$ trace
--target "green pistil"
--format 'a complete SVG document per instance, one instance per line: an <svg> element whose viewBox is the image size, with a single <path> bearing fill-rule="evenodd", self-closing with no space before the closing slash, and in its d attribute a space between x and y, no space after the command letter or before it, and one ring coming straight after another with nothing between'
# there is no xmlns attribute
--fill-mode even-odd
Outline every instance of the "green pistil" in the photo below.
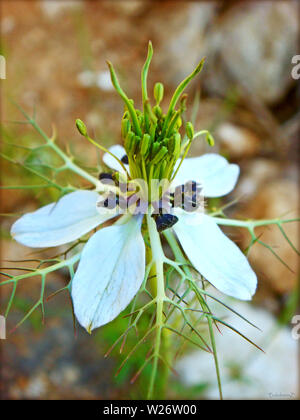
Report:
<svg viewBox="0 0 300 420"><path fill-rule="evenodd" d="M149 107L147 106L148 102L147 83L147 77L150 64L153 54L153 49L151 41L149 41L148 48L148 53L146 61L143 67L142 74L141 73L142 91L143 106L144 114L145 130L148 131L149 127Z"/></svg>
<svg viewBox="0 0 300 420"><path fill-rule="evenodd" d="M205 58L203 58L199 63L196 68L187 78L182 81L175 91L170 103L167 115L164 124L163 130L163 134L165 132L177 102L181 94L182 94L186 87L190 82L202 69L204 64Z"/></svg>
<svg viewBox="0 0 300 420"><path fill-rule="evenodd" d="M153 91L155 103L154 107L151 105L147 89L147 79L149 68L153 54L153 48L151 42L148 43L148 53L141 74L142 101L143 107L142 111L135 108L132 100L127 97L120 85L112 64L108 62L110 72L113 85L125 103L125 112L122 119L121 132L125 148L128 158L130 173L132 179L143 178L148 184L149 194L151 198L151 179L161 180L164 179L171 180L175 165L180 156L183 144L179 130L182 124L181 116L186 109L186 94L182 94L188 84L201 70L204 63L204 59L202 59L194 71L185 79L180 84L175 91L170 103L166 116L162 110L160 104L163 98L164 90L162 83L156 83ZM191 143L193 134L193 126L188 122L186 130ZM178 109L174 109L179 99L180 101ZM185 156L190 145L185 150Z"/></svg>
<svg viewBox="0 0 300 420"><path fill-rule="evenodd" d="M141 136L142 134L138 119L136 113L136 111L131 101L130 101L125 93L120 86L118 80L111 62L107 61L107 62L110 72L112 83L116 90L119 94L125 103L131 116L133 125L136 133Z"/></svg>

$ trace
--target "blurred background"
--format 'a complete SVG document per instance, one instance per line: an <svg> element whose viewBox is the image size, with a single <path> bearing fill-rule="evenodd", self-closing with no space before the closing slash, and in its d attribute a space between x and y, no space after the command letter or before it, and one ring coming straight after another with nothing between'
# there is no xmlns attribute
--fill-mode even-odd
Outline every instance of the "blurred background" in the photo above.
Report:
<svg viewBox="0 0 300 420"><path fill-rule="evenodd" d="M165 83L165 106L179 82L189 73L203 56L207 56L204 70L188 89L188 107L196 113L196 129L211 129L216 141L213 151L220 153L241 166L241 178L235 191L222 202L215 200L211 205L217 206L235 201L225 212L229 217L270 219L278 216L292 218L299 214L298 177L297 165L299 125L299 82L291 77L291 57L297 54L299 3L295 1L148 1L136 0L86 1L56 0L2 1L1 26L1 53L6 59L6 80L1 80L2 94L3 149L14 159L21 146L37 145L41 140L28 125L15 123L23 118L11 99L31 114L35 111L38 124L50 135L52 124L56 126L59 144L70 149L80 164L90 168L97 163L97 151L79 136L74 123L76 118L83 119L96 139L107 147L120 141L120 121L124 106L111 85L105 59L113 62L125 91L137 104L141 102L140 73L146 54L148 39L153 41L154 55L149 74L149 90L158 81ZM47 302L45 325L38 310L5 341L1 339L1 397L11 399L126 399L143 398L145 385L143 379L129 386L130 379L145 357L143 352L137 353L118 377L114 376L121 359L118 351L106 360L102 356L127 325L124 319L114 322L90 336L80 329L75 340L68 296L61 294ZM265 349L266 354L261 354L240 338L225 332L218 341L226 398L297 398L297 341L291 338L290 320L296 308L298 257L275 225L257 231L290 268L285 266L267 249L256 243L248 256L259 278L259 288L252 304L232 302L232 306L260 327L262 333L241 324L241 330ZM178 375L172 375L168 398L218 398L213 362L205 355L187 347L184 354L173 363ZM36 190L2 190L2 260L31 258L30 250L10 240L9 229L17 214L32 210L54 200L56 192L50 189ZM24 315L39 294L39 279L25 281L18 291L8 322L8 328L12 328ZM36 184L38 180L24 169L2 160L2 185ZM64 286L68 275L63 272L48 279L47 295ZM226 232L243 250L249 245L249 238L244 231L230 229ZM292 243L297 247L299 229L295 223L285 225L285 231ZM191 156L210 151L199 141L191 147ZM9 291L1 288L1 306L7 301ZM236 318L231 321L237 326L240 322ZM15 143L17 149L6 144Z"/></svg>

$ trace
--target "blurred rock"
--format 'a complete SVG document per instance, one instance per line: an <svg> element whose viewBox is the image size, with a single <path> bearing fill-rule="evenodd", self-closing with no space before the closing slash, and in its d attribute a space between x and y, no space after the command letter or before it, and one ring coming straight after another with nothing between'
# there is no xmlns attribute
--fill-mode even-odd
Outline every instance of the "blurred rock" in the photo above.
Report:
<svg viewBox="0 0 300 420"><path fill-rule="evenodd" d="M70 313L67 322L64 318L47 320L47 328L36 334L25 324L6 340L6 344L2 354L3 367L2 379L5 383L5 392L14 399L88 399L111 398L113 392L111 379L113 362L99 357L99 347L86 333L79 329L75 340ZM56 305L53 310L58 314Z"/></svg>
<svg viewBox="0 0 300 420"><path fill-rule="evenodd" d="M286 327L278 330L274 335L274 328L276 324L276 319L265 310L253 307L246 303L227 301L237 311L259 327L262 331L257 330L239 318L218 306L212 305L214 313L226 315L226 322L232 325L257 344L263 346L264 354L243 339L237 334L225 327L221 327L222 335L216 332L216 343L221 373L224 399L261 399L265 400L280 399L296 399L298 383L297 370L297 341L292 338L291 331ZM175 367L184 385L192 386L207 382L209 386L203 397L211 399L218 399L219 397L214 363L211 355L202 351L197 351L183 357ZM224 296L220 297L224 301Z"/></svg>
<svg viewBox="0 0 300 420"><path fill-rule="evenodd" d="M54 0L49 1L47 0L40 0L40 6L45 16L46 16L50 18L55 18L62 13L67 10L77 10L81 8L83 4L82 0L66 0L68 1Z"/></svg>
<svg viewBox="0 0 300 420"><path fill-rule="evenodd" d="M138 0L116 0L109 2L110 1L103 2L105 8L112 11L117 12L126 16L137 16L144 12L151 2L151 0L146 0L142 1Z"/></svg>
<svg viewBox="0 0 300 420"><path fill-rule="evenodd" d="M91 87L95 86L99 88L104 91L111 91L114 89L111 80L109 71L107 70L96 72L94 72L90 70L86 70L78 74L78 80L81 86L86 87Z"/></svg>
<svg viewBox="0 0 300 420"><path fill-rule="evenodd" d="M36 399L44 397L47 393L48 389L47 382L48 382L46 373L40 373L40 374L31 378L25 389L24 396L29 399Z"/></svg>
<svg viewBox="0 0 300 420"><path fill-rule="evenodd" d="M212 2L202 2L196 3L195 2L183 4L177 3L175 8L170 7L166 13L162 13L152 23L154 32L159 32L160 36L159 55L158 53L155 60L159 60L161 66L168 70L164 77L175 85L176 85L191 72L200 60L206 53L206 42L205 33L212 20L215 15L216 3Z"/></svg>
<svg viewBox="0 0 300 420"><path fill-rule="evenodd" d="M221 148L224 149L225 153L229 155L232 159L236 159L244 157L249 157L255 155L259 151L260 143L260 139L251 132L251 131L244 127L240 127L227 122L223 122L218 128L216 132L216 135L220 141Z"/></svg>
<svg viewBox="0 0 300 420"><path fill-rule="evenodd" d="M281 170L280 164L274 160L263 158L259 158L252 161L246 163L243 167L240 179L235 190L236 196L242 196L244 201L248 201L253 198L260 188L271 180L277 178L277 177Z"/></svg>
<svg viewBox="0 0 300 420"><path fill-rule="evenodd" d="M114 88L111 81L110 72L107 70L103 71L101 71L97 73L96 84L99 88L105 91L110 91L114 90Z"/></svg>
<svg viewBox="0 0 300 420"><path fill-rule="evenodd" d="M291 58L297 50L298 16L296 1L280 1L274 2L262 1L241 3L234 7L230 8L219 22L209 41L210 51L214 51L214 61L211 65L213 69L205 83L213 90L225 92L229 82L237 81L242 85L253 95L268 104L276 103L282 98L293 81L290 75L291 67Z"/></svg>
<svg viewBox="0 0 300 420"><path fill-rule="evenodd" d="M266 141L270 139L253 113L232 101L232 104L228 101L215 98L209 98L201 99L200 97L199 108L195 122L195 130L210 129L215 139L215 145L213 149L200 139L194 142L191 147L191 154L195 156L211 151L224 154L230 159L236 160L240 159L253 157L259 154L265 146ZM193 96L189 101L190 108L194 100Z"/></svg>
<svg viewBox="0 0 300 420"><path fill-rule="evenodd" d="M271 226L259 227L255 231L260 240L272 247L275 252L290 268L290 270L280 261L274 256L270 250L258 243L253 245L249 254L249 259L259 278L259 288L262 298L267 295L278 294L282 295L291 292L295 288L297 280L297 273L299 258L295 251L293 250L276 225L269 225ZM291 219L296 218L299 213L299 192L297 182L289 179L278 179L274 178L268 182L265 179L257 194L245 205L243 210L238 212L239 217L258 219L271 219L280 217L284 219ZM296 222L284 224L282 227L289 239L298 250L299 244L298 226ZM242 245L244 249L249 245L250 239L247 234L244 238Z"/></svg>
<svg viewBox="0 0 300 420"><path fill-rule="evenodd" d="M1 19L1 31L3 34L7 34L11 33L14 29L16 25L15 23L15 19L11 16L6 16L5 18Z"/></svg>
<svg viewBox="0 0 300 420"><path fill-rule="evenodd" d="M296 1L280 1L274 2L263 1L259 2L241 2L236 5L232 5L223 11L218 9L217 2L190 3L185 5L175 15L170 8L167 20L163 14L152 25L161 25L161 20L164 19L163 27L160 31L161 40L160 53L161 64L167 66L170 82L177 84L189 73L203 56L207 56L206 64L202 78L203 83L209 91L224 95L233 84L237 82L255 97L267 104L277 103L284 95L293 82L290 74L291 70L291 58L297 50L297 40L298 26Z"/></svg>

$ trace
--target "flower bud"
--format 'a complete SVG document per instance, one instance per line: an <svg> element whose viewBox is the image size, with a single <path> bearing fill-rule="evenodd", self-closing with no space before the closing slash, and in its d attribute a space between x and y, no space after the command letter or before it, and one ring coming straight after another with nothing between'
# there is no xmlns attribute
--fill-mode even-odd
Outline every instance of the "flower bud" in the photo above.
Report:
<svg viewBox="0 0 300 420"><path fill-rule="evenodd" d="M206 140L209 146L213 147L215 143L214 140L213 135L212 137L211 133L207 133Z"/></svg>
<svg viewBox="0 0 300 420"><path fill-rule="evenodd" d="M162 83L156 83L154 87L154 97L156 101L156 104L159 105L159 104L163 98L164 92L164 88Z"/></svg>
<svg viewBox="0 0 300 420"><path fill-rule="evenodd" d="M82 120L78 119L76 119L76 126L80 134L84 136L87 136L87 129L85 125Z"/></svg>
<svg viewBox="0 0 300 420"><path fill-rule="evenodd" d="M191 122L187 122L186 125L186 133L189 139L192 140L194 136L194 130L193 126Z"/></svg>

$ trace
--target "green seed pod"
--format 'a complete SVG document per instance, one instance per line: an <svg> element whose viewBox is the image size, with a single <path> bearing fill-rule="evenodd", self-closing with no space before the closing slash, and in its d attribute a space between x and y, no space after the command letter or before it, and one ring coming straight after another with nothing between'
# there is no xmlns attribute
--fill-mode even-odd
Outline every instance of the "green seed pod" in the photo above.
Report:
<svg viewBox="0 0 300 420"><path fill-rule="evenodd" d="M76 119L76 126L80 134L86 137L87 135L87 129L85 125L82 120L78 119Z"/></svg>
<svg viewBox="0 0 300 420"><path fill-rule="evenodd" d="M213 135L212 137L211 133L208 133L206 137L206 140L209 146L213 147L215 143L214 140Z"/></svg>
<svg viewBox="0 0 300 420"><path fill-rule="evenodd" d="M141 145L141 152L142 156L146 156L150 148L151 142L151 138L149 134L144 134Z"/></svg>
<svg viewBox="0 0 300 420"><path fill-rule="evenodd" d="M161 161L163 158L168 152L168 151L167 147L164 146L160 148L151 162L151 164L155 164L154 165Z"/></svg>
<svg viewBox="0 0 300 420"><path fill-rule="evenodd" d="M129 120L127 119L123 119L121 125L121 134L123 139L126 139L126 137L128 133L131 129L131 125Z"/></svg>
<svg viewBox="0 0 300 420"><path fill-rule="evenodd" d="M154 97L156 101L156 104L159 105L163 98L164 92L164 87L162 83L156 83L154 87Z"/></svg>
<svg viewBox="0 0 300 420"><path fill-rule="evenodd" d="M189 139L192 140L194 136L194 130L193 126L191 122L187 122L186 125L186 133Z"/></svg>

